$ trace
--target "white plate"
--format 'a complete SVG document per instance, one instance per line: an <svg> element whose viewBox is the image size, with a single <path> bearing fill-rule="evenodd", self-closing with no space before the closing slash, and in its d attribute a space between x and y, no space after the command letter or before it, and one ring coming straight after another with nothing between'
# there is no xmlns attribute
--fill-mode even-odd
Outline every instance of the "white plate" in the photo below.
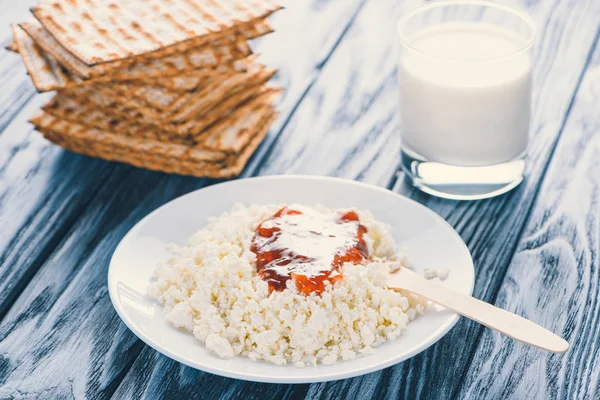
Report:
<svg viewBox="0 0 600 400"><path fill-rule="evenodd" d="M393 236L399 245L407 245L409 261L420 273L425 268L450 268L451 272L444 284L461 293L471 294L474 278L474 268L468 249L454 229L435 213L420 204L382 188L357 182L333 178L301 176L274 176L230 181L193 192L172 201L156 210L142 220L123 238L112 257L108 277L109 293L116 311L128 327L141 339L156 350L173 359L192 367L222 376L253 381L279 383L305 383L349 378L385 368L416 355L437 341L449 331L458 320L458 315L442 309L434 310L410 323L406 331L399 339L385 343L372 354L332 365L298 368L292 365L280 366L239 357L227 360L220 359L207 350L189 333L174 328L165 321L161 306L146 295L146 289L157 263L168 258L167 243L185 244L190 236L204 226L208 217L217 216L231 208L234 203L255 204L284 203L322 204L334 208L353 207L371 211L376 218L391 225Z"/></svg>

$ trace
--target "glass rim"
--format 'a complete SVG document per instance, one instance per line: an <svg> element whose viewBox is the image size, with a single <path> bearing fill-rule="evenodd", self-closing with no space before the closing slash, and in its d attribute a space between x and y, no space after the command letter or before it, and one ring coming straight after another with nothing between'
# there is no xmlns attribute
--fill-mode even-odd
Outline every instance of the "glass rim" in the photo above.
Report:
<svg viewBox="0 0 600 400"><path fill-rule="evenodd" d="M536 34L537 28L535 23L531 17L525 12L515 8L489 1L479 0L447 0L445 1L438 1L417 7L399 19L397 25L397 34L402 45L415 52L423 56L433 59L455 61L465 63L475 63L499 61L513 57L528 51L532 47ZM450 6L461 6L459 5L472 6L479 6L492 8L506 12L524 21L531 30L531 33L525 44L518 49L505 55L497 57L478 60L453 60L452 58L436 56L423 51L409 43L402 31L402 27L413 17L418 14L432 9Z"/></svg>

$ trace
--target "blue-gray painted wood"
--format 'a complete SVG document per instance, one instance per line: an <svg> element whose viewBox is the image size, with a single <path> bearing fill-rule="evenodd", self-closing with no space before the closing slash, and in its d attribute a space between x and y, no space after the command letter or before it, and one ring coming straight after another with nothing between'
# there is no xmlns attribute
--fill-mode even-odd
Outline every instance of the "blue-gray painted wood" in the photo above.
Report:
<svg viewBox="0 0 600 400"><path fill-rule="evenodd" d="M398 11L398 6L384 2L370 2L365 7L311 90L278 140L278 145L286 150L274 151L262 164L261 173L289 172L323 174L337 174L344 177L357 178L351 171L329 169L339 155L329 143L336 144L343 155L357 151L353 139L369 137L374 121L368 112L381 116L392 115L392 132L397 134L398 127L394 122L396 86L393 61L386 63L386 56L394 51L376 38L385 32L384 28L375 29L373 24ZM487 276L478 274L483 283L478 293L482 298L493 299L497 291L498 283L510 260L511 254L496 258L488 247L499 249L506 245L516 246L522 226L526 220L527 212L515 213L518 218L505 218L511 223L498 223L506 209L522 207L525 211L530 207L551 146L560 133L560 129L591 47L596 37L596 20L585 18L587 12L593 14L599 10L590 2L570 14L568 5L539 5L529 10L543 27L552 25L565 31L565 37L576 34L583 42L576 59L562 60L556 48L566 51L569 41L557 36L539 46L537 60L546 59L550 68L540 61L537 68L538 80L537 98L542 93L552 99L550 108L546 100L536 102L534 127L538 132L532 147L542 148L531 156L539 161L530 164L531 185L524 196L522 187L507 207L509 197L478 203L460 203L435 200L415 192L399 183L398 189L428 204L448 217L459 229L483 264L492 266ZM460 334L470 333L476 339L481 330L479 326L462 322L453 339L446 339L423 356L385 371L350 380L312 385L308 389L303 385L294 388L293 394L310 398L335 398L341 394L345 397L396 396L442 398L450 397L456 391L477 340L453 348L445 343L461 343ZM194 384L203 375L182 366L178 371L183 377L166 388L173 393L184 395L195 392L201 387ZM160 377L167 375L171 363L149 352L141 354L140 361L155 358L159 360L152 368L153 374L145 388L152 387L148 393L156 393L160 388ZM356 52L365 47L363 41L370 44L369 51L376 61L356 61ZM371 144L366 151L377 166L377 158L386 152ZM246 384L219 378L215 385L244 388ZM507 238L501 243L493 243L487 235ZM350 167L362 167L358 155ZM386 145L394 149L394 135ZM389 178L380 165L379 176ZM357 114L352 124L343 124ZM556 85L557 76L561 79L561 85ZM563 15L558 23L555 15ZM347 91L344 86L352 82ZM436 385L440 380L447 384ZM353 68L356 62L361 67ZM369 68L373 64L380 68Z"/></svg>
<svg viewBox="0 0 600 400"><path fill-rule="evenodd" d="M547 163L561 130L592 46L597 38L598 18L589 18L600 14L597 2L578 2L575 8L572 3L537 2L528 5L529 11L539 25L541 39L536 49L536 86L534 108L533 134L528 171L528 180L515 192L496 199L473 203L442 201L422 194L407 186L401 177L396 186L396 190L429 206L449 221L459 232L473 253L477 269L475 295L493 302L506 271L535 197ZM309 397L333 398L340 393L350 397L369 396L393 398L398 396L409 398L452 398L456 393L472 357L482 328L473 322L461 321L448 336L421 355L387 370L356 379L313 385L308 392ZM572 35L579 36L577 51L573 46ZM478 373L475 364L470 371ZM487 393L493 398L494 393Z"/></svg>
<svg viewBox="0 0 600 400"><path fill-rule="evenodd" d="M124 233L148 212L179 195L214 182L205 180L165 175L67 153L47 143L24 122L45 99L35 93L15 55L0 52L0 268L0 398L161 398L169 394L177 398L450 398L456 395L473 398L498 398L504 393L520 399L527 389L530 398L592 396L598 386L597 341L580 342L572 358L546 358L486 332L477 325L462 320L441 342L412 360L367 376L337 382L309 385L275 385L251 383L222 378L185 367L146 347L121 323L112 308L106 290L106 270L111 253ZM513 194L477 203L448 202L421 195L395 178L399 150L393 25L399 14L419 1L370 0L293 1L275 19L276 33L260 40L255 46L265 62L280 69L277 80L287 88L280 105L282 114L243 175L290 173L335 175L391 187L430 206L453 224L468 244L478 264L476 294L489 301L494 301L543 322L564 303L550 297L561 282L523 288L514 282L532 277L528 262L552 266L570 253L555 253L557 237L564 238L578 256L561 274L569 282L582 276L596 284L569 286L570 308L577 316L556 318L556 326L565 326L565 333L598 334L597 217L598 209L593 146L583 163L569 157L593 139L598 69L590 67L572 113L570 107L597 35L600 4L594 0L524 3L541 27L537 51L534 133L527 182ZM573 200L563 195L562 162L570 166L571 175L585 184L582 212L572 212ZM24 16L29 3L0 1L0 21L9 23ZM547 200L538 194L539 187L553 194ZM8 29L1 27L0 41L7 42ZM550 162L554 147L559 161ZM584 263L578 275L577 262Z"/></svg>
<svg viewBox="0 0 600 400"><path fill-rule="evenodd" d="M571 344L571 350L564 356L545 353L508 340L488 330L484 331L460 391L461 398L487 398L499 392L505 398L562 398L597 399L600 395L600 247L600 116L600 47L597 42L593 60L588 66L554 155L549 165L530 218L502 283L496 301L497 305L536 321L566 337Z"/></svg>
<svg viewBox="0 0 600 400"><path fill-rule="evenodd" d="M27 117L46 100L37 96L2 134L2 149L11 156L0 160L8 180L6 191L11 207L1 209L12 229L3 233L6 245L0 270L7 275L6 283L12 294L5 299L4 317L0 326L0 398L23 394L33 397L91 396L110 397L141 349L141 343L119 321L110 304L106 291L106 272L110 255L125 232L147 213L175 197L203 186L208 181L155 173L66 153L45 141L26 124ZM336 47L347 26L362 5L361 1L338 0L327 4L305 3L289 7L274 23L292 48L303 48L302 52L281 49L281 43L266 37L257 44L257 51L263 53L265 60L279 60L278 80L287 87L281 106L282 117L272 130L274 136L292 112L331 51ZM310 41L297 26L312 25ZM22 68L18 65L12 75L23 79ZM23 242L20 249L14 244Z"/></svg>

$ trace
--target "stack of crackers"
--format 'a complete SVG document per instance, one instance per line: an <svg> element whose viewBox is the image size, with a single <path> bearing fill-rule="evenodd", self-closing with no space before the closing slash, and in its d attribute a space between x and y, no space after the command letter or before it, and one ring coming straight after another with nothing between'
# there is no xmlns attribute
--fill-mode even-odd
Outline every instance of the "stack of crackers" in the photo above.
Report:
<svg viewBox="0 0 600 400"><path fill-rule="evenodd" d="M35 18L13 26L14 36L10 48L19 53L38 91L57 91L55 97L30 120L47 139L71 151L159 171L204 177L231 177L239 174L264 137L276 115L273 103L280 90L267 83L276 71L257 63L247 41L272 32L266 18L281 7L269 0L46 0L31 10Z"/></svg>

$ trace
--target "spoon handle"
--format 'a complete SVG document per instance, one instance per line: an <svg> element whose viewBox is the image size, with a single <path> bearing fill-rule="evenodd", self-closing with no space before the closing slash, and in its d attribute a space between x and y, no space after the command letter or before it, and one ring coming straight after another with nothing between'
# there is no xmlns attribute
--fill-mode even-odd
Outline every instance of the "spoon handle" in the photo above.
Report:
<svg viewBox="0 0 600 400"><path fill-rule="evenodd" d="M516 340L541 349L556 353L565 353L569 347L568 342L546 329L529 320L492 305L469 296L458 293L440 284L427 280L406 268L401 268L398 272L389 275L387 288L394 290L398 289L408 291L423 297L431 301L454 311L461 315L478 322Z"/></svg>

